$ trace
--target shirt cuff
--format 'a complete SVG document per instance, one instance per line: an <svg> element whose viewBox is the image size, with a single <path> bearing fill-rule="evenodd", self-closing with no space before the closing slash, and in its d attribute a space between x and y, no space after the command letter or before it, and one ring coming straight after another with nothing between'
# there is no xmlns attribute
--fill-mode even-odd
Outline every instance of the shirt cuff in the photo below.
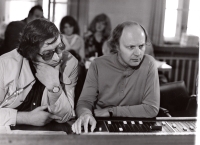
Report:
<svg viewBox="0 0 200 145"><path fill-rule="evenodd" d="M0 121L0 125L7 126L12 125L10 126L15 126L16 124L17 114L17 110L16 109L8 108L1 108L1 111L0 112L4 112L2 114L0 113L1 114Z"/></svg>
<svg viewBox="0 0 200 145"><path fill-rule="evenodd" d="M93 116L92 111L84 106L82 107L78 106L80 107L76 109L77 117L79 117L84 114L89 114Z"/></svg>
<svg viewBox="0 0 200 145"><path fill-rule="evenodd" d="M17 115L18 111L16 109L12 109L11 114L11 120L10 124L11 126L15 126L16 124ZM12 116L13 116L13 117L12 118Z"/></svg>

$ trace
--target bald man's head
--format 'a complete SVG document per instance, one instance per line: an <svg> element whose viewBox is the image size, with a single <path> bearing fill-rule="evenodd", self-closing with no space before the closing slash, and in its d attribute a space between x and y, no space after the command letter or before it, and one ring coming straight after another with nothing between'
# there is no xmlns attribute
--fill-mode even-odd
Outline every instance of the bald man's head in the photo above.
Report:
<svg viewBox="0 0 200 145"><path fill-rule="evenodd" d="M144 56L145 49L147 41L147 34L145 29L141 25L136 22L131 21L127 21L118 25L113 31L111 39L109 42L111 52L118 53L121 63L122 63L126 66L134 67L139 65L141 63Z"/></svg>
<svg viewBox="0 0 200 145"><path fill-rule="evenodd" d="M143 26L136 22L132 21L127 21L125 22L124 22L120 24L113 30L111 38L108 43L112 52L117 52L117 50L119 47L119 41L121 37L123 30L128 27L132 26L136 26L140 28L141 28L141 31L142 29L145 35L145 43L147 43L147 33Z"/></svg>

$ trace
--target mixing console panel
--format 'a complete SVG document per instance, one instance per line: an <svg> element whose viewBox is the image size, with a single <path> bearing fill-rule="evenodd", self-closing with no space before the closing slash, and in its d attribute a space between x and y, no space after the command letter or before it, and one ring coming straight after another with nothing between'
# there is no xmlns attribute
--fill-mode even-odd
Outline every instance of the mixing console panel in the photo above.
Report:
<svg viewBox="0 0 200 145"><path fill-rule="evenodd" d="M98 119L96 128L94 132L97 134L99 133L102 134L147 134L145 135L152 134L164 134L162 135L171 134L178 134L182 135L191 134L195 134L196 130L196 119L178 119L170 118L172 119L164 120L160 119L156 120L147 119L143 120L99 120Z"/></svg>

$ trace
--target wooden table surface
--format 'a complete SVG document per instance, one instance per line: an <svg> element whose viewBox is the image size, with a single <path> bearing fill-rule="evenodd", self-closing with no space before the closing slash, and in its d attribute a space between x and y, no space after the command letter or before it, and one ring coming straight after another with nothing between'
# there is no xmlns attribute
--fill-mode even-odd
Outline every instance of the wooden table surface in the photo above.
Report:
<svg viewBox="0 0 200 145"><path fill-rule="evenodd" d="M7 134L1 134L0 137L0 145L142 145L146 144L153 145L194 145L195 143L195 136L193 135L180 136L176 135L27 135Z"/></svg>

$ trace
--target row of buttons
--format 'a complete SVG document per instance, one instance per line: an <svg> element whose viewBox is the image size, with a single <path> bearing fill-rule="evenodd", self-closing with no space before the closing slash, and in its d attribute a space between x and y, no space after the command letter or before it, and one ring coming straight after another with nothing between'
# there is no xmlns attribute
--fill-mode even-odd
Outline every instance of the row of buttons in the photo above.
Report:
<svg viewBox="0 0 200 145"><path fill-rule="evenodd" d="M107 122L110 126L111 122L111 121L107 121ZM123 121L123 124L127 124L127 121ZM135 124L135 121L131 121L131 124ZM143 122L141 121L137 122L140 124L143 124Z"/></svg>

